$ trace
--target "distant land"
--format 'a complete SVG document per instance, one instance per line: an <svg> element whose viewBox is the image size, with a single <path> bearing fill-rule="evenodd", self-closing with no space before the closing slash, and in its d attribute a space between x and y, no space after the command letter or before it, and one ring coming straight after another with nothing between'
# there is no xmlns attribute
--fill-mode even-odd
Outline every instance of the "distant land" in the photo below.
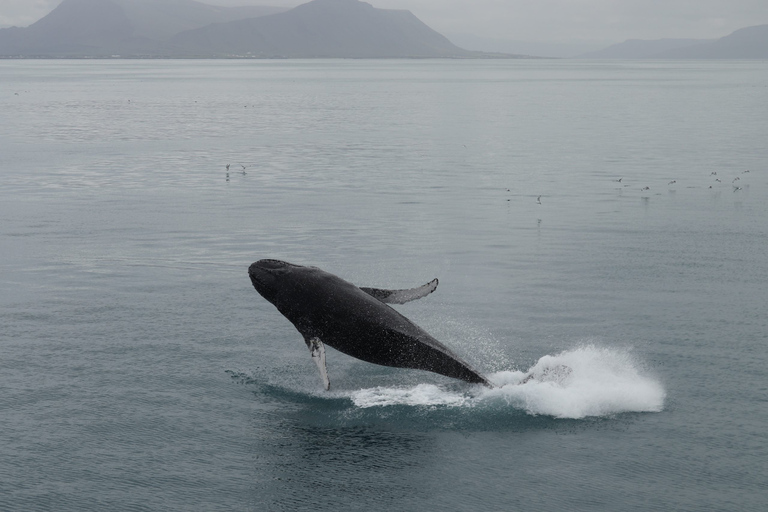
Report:
<svg viewBox="0 0 768 512"><path fill-rule="evenodd" d="M604 49L580 55L576 58L607 59L768 59L768 24L739 29L720 39L708 40L686 39L634 40L628 40L622 43L612 45Z"/></svg>
<svg viewBox="0 0 768 512"><path fill-rule="evenodd" d="M102 57L116 54L129 55L158 55L162 50L162 42L180 32L201 27L211 23L220 23L283 12L287 9L276 7L257 7L229 8L206 5L192 0L65 0L50 13L35 23L26 28L13 27L0 30L0 56L11 57Z"/></svg>
<svg viewBox="0 0 768 512"><path fill-rule="evenodd" d="M15 27L0 29L0 57L9 58L386 58L522 58L526 56L463 50L422 22L409 11L378 9L367 3L356 0L314 0L289 10L277 7L217 7L190 0L65 0L48 15L26 28Z"/></svg>
<svg viewBox="0 0 768 512"><path fill-rule="evenodd" d="M355 0L315 0L282 13L222 24L214 24L177 34L169 42L175 53L225 55L232 54L263 57L309 57L376 58L399 57L473 57L479 54L458 48L446 38L423 23L409 11L376 9L369 4Z"/></svg>
<svg viewBox="0 0 768 512"><path fill-rule="evenodd" d="M572 58L590 52L605 48L607 43L581 42L540 42L479 36L467 33L447 33L446 35L451 42L460 47L470 50L486 52L495 52L528 55L546 58Z"/></svg>
<svg viewBox="0 0 768 512"><path fill-rule="evenodd" d="M592 44L534 43L453 33L450 40L429 27L407 10L380 9L359 0L314 0L291 9L273 6L228 7L214 6L193 0L63 0L53 11L28 27L0 28L0 58L524 58L547 57L597 59L768 59L768 24L744 28L719 39L689 39L629 40L600 49Z"/></svg>
<svg viewBox="0 0 768 512"><path fill-rule="evenodd" d="M614 44L606 48L578 55L577 58L603 59L651 59L656 57L661 53L671 50L699 44L703 44L715 41L716 40L686 39L670 39L648 40L631 39L620 43Z"/></svg>

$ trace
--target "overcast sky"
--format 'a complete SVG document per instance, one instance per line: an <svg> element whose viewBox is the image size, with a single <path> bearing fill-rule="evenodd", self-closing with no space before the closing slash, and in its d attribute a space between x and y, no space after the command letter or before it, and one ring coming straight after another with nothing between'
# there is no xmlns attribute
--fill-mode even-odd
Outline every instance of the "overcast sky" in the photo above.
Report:
<svg viewBox="0 0 768 512"><path fill-rule="evenodd" d="M648 39L671 38L718 38L742 27L768 23L768 0L368 0L376 8L409 9L430 27L444 34L466 33L495 38L542 42L618 42L631 38ZM62 0L0 0L0 26L28 26L52 10ZM304 2L300 0L202 0L206 3L221 5L273 5L294 6Z"/></svg>

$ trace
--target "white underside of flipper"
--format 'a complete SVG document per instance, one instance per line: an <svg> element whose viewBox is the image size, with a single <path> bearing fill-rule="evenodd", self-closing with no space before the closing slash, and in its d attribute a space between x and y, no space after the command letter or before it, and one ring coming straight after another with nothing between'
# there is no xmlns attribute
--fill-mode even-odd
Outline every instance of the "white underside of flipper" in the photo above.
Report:
<svg viewBox="0 0 768 512"><path fill-rule="evenodd" d="M330 390L330 383L326 367L325 346L319 338L315 337L307 341L308 346L313 360L319 369L325 390Z"/></svg>
<svg viewBox="0 0 768 512"><path fill-rule="evenodd" d="M410 289L390 290L365 287L361 287L360 289L372 296L385 303L392 304L402 304L425 297L434 291L438 285L438 279L434 279L426 284L416 288Z"/></svg>

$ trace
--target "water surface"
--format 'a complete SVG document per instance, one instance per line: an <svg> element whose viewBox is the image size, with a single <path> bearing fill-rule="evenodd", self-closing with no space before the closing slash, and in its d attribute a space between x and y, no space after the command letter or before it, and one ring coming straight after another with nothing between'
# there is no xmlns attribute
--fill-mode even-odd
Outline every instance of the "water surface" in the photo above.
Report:
<svg viewBox="0 0 768 512"><path fill-rule="evenodd" d="M759 510L766 507L766 361L768 285L768 65L758 62L426 61L0 61L0 510L468 510ZM502 388L490 391L425 372L377 367L328 350L332 392L325 393L299 333L250 286L247 265L265 256L319 266L362 286L404 288L441 278L435 294L397 309L469 360ZM517 384L526 374L552 363L573 366L574 376L564 381Z"/></svg>

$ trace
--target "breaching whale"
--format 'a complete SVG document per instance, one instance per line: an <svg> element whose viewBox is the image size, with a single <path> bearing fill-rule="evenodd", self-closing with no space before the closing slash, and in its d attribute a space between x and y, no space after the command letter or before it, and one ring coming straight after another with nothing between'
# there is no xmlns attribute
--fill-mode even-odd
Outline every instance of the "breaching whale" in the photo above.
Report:
<svg viewBox="0 0 768 512"><path fill-rule="evenodd" d="M320 372L326 391L331 387L326 368L324 343L359 360L386 366L426 370L446 376L493 387L488 380L448 348L387 304L401 304L424 297L434 291L439 283L436 279L418 288L403 290L389 290L359 287L316 267L297 265L275 259L262 259L249 266L249 276L256 290L293 324L303 337Z"/></svg>

